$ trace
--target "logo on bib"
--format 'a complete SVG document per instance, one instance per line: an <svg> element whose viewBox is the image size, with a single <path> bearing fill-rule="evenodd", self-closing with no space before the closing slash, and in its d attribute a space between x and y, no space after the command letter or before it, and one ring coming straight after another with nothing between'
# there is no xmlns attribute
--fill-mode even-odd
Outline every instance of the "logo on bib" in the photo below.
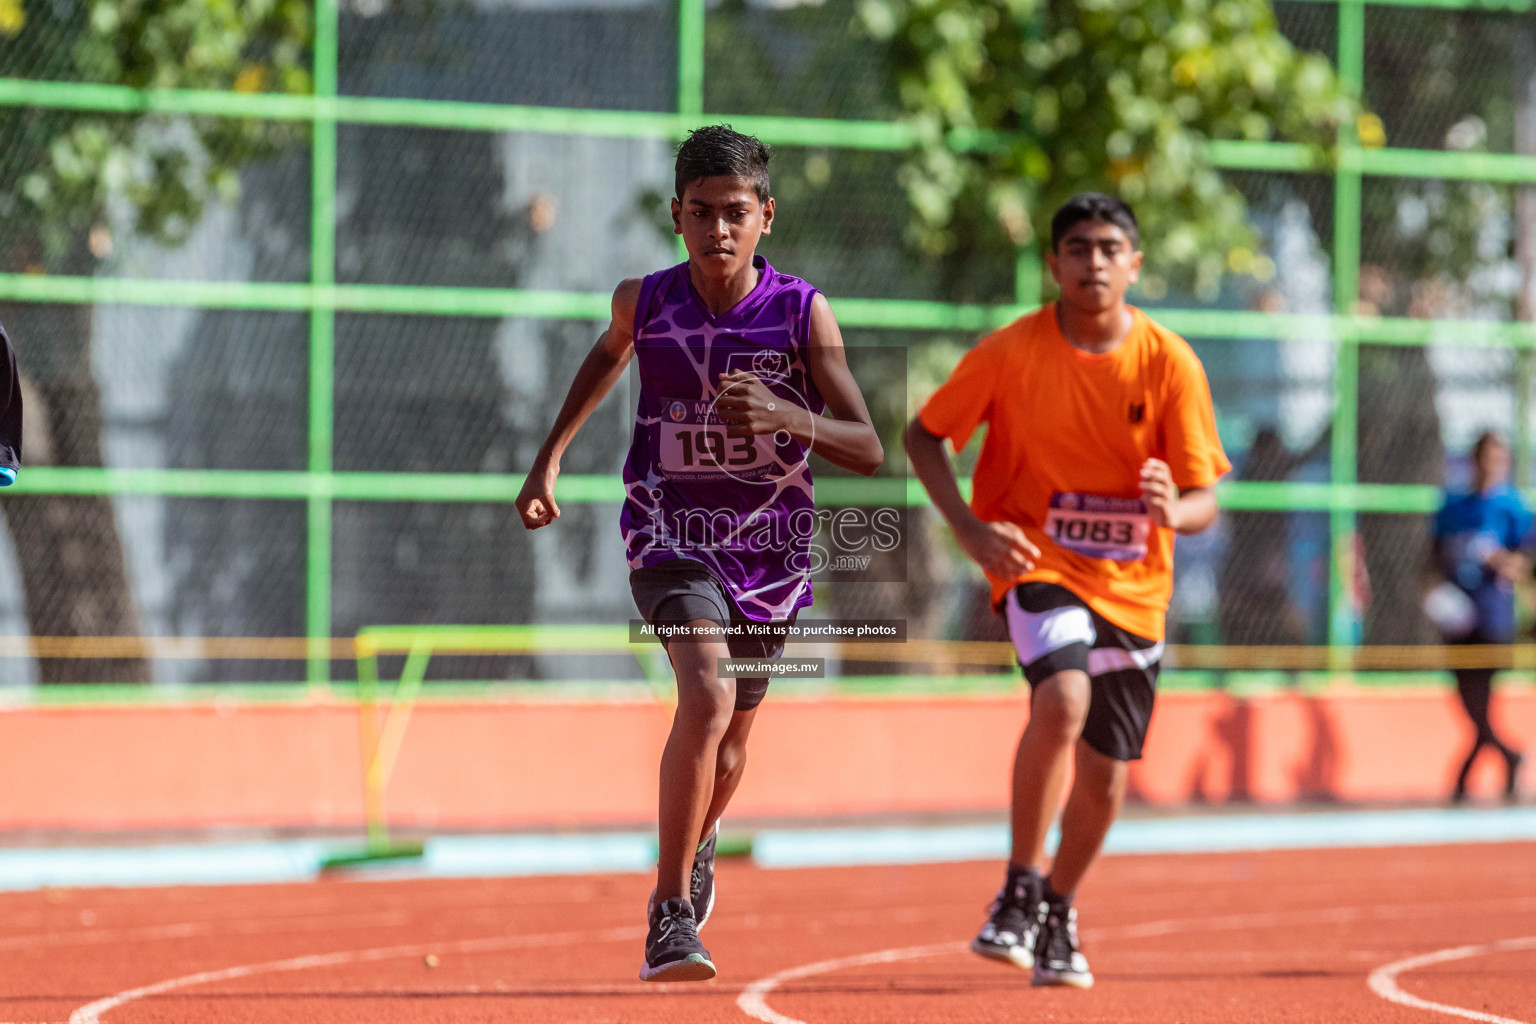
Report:
<svg viewBox="0 0 1536 1024"><path fill-rule="evenodd" d="M682 422L687 416L687 406L681 401L673 401L668 408L668 414L674 422Z"/></svg>
<svg viewBox="0 0 1536 1024"><path fill-rule="evenodd" d="M782 352L764 350L755 354L752 359L752 368L754 372L764 376L777 377L787 376L788 372L787 360Z"/></svg>
<svg viewBox="0 0 1536 1024"><path fill-rule="evenodd" d="M766 384L786 383L790 380L791 370L789 357L786 352L773 349L763 349L753 352L730 352L727 357L726 372L749 372Z"/></svg>

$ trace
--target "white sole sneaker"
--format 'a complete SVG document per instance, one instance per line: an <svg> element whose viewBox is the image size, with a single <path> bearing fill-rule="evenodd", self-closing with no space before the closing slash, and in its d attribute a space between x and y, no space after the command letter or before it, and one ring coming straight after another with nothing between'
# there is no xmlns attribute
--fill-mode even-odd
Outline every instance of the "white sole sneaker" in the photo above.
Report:
<svg viewBox="0 0 1536 1024"><path fill-rule="evenodd" d="M1002 947L983 942L980 938L972 939L970 950L980 956L1012 965L1024 970L1032 970L1036 962L1032 951L1021 945Z"/></svg>
<svg viewBox="0 0 1536 1024"><path fill-rule="evenodd" d="M711 961L701 954L693 953L683 960L677 961L654 968L648 963L643 963L639 976L640 980L649 982L700 981L712 979L717 976L717 970Z"/></svg>
<svg viewBox="0 0 1536 1024"><path fill-rule="evenodd" d="M1060 972L1037 966L1031 981L1033 987L1071 987L1081 989L1091 988L1095 982L1091 972Z"/></svg>

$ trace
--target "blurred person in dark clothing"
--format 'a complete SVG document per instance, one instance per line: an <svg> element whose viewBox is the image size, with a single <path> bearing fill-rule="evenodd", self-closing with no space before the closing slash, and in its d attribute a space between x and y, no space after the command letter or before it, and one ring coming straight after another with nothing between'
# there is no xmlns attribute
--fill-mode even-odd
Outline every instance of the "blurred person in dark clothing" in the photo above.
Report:
<svg viewBox="0 0 1536 1024"><path fill-rule="evenodd" d="M1508 483L1510 450L1496 433L1484 432L1472 447L1473 479L1469 493L1448 494L1435 520L1431 571L1444 581L1426 597L1426 610L1449 642L1463 644L1508 644L1516 633L1515 583L1532 570L1527 553L1533 517L1521 494ZM1493 746L1506 761L1505 796L1514 799L1523 756L1495 733L1489 715L1494 667L1454 669L1459 696L1475 729L1475 741L1458 774L1451 799L1459 803L1466 799L1466 782L1476 758L1485 746Z"/></svg>

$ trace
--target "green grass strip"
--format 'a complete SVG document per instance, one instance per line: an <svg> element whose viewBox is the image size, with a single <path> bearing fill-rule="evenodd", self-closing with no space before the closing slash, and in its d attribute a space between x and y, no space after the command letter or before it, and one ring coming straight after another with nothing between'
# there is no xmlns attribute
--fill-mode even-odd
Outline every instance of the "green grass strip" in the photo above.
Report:
<svg viewBox="0 0 1536 1024"><path fill-rule="evenodd" d="M6 693L3 707L165 706L169 707L308 706L329 701L352 703L358 693L354 683L333 681L319 691L303 683L137 684L70 684L42 686ZM1220 691L1236 697L1339 695L1352 689L1369 696L1447 691L1453 683L1449 672L1222 672L1168 669L1159 678L1159 691L1165 694L1193 694ZM1024 684L1018 671L950 676L896 675L843 677L826 680L782 680L774 682L775 693L800 698L852 696L906 698L1024 694ZM659 699L645 680L523 681L491 680L428 681L422 685L421 702L569 702L654 701ZM1522 689L1536 686L1536 677L1527 672L1505 672L1498 677L1501 688Z"/></svg>

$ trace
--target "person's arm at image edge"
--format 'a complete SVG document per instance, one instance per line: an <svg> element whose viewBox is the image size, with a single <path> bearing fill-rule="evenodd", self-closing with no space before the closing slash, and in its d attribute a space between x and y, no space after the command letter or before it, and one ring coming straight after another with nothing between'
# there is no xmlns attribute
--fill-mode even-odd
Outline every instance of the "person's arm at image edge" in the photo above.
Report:
<svg viewBox="0 0 1536 1024"><path fill-rule="evenodd" d="M3 393L5 404L0 410L0 486L8 486L16 482L22 454L23 401L15 352L3 327L0 327L0 343L3 347L7 373L6 386Z"/></svg>

